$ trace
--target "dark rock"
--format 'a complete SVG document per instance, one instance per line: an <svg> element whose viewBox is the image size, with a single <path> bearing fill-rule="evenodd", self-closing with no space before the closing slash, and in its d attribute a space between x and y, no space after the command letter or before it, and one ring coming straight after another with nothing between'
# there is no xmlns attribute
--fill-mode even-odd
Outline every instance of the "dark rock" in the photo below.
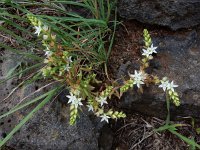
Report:
<svg viewBox="0 0 200 150"><path fill-rule="evenodd" d="M53 150L57 149L62 150L91 150L98 149L98 139L94 125L86 114L81 113L79 118L74 126L69 126L69 108L63 108L62 112L66 117L64 120L64 115L57 114L56 102L53 103L46 106L35 114L33 118L21 128L19 133L16 133L12 139L7 144L7 145L16 149L17 150L28 150L26 149L33 150L37 149L40 150Z"/></svg>
<svg viewBox="0 0 200 150"><path fill-rule="evenodd" d="M102 129L100 131L100 135L98 140L99 148L101 150L111 150L113 143L113 133L110 127L106 124L107 125L104 125Z"/></svg>
<svg viewBox="0 0 200 150"><path fill-rule="evenodd" d="M56 150L54 149L63 150L93 150L98 149L98 137L99 135L98 130L102 127L100 121L96 122L92 120L84 109L80 114L80 118L78 118L76 125L72 126L69 125L69 110L65 96L69 92L63 91L58 100L54 100L54 102L51 102L44 107L35 114L6 144L8 146L17 150ZM14 80L10 80L0 85L0 115L1 115L7 112L15 106L25 97L33 93L38 89L44 85L48 85L44 81L31 84L17 89L11 96L4 100L8 95L17 85L13 84ZM0 140L6 137L6 136L36 105L32 105L30 106L10 115L7 117L0 119ZM4 79L7 74L11 68L13 68L18 60L13 57L10 57L14 54L10 54L7 50L3 56L13 59L5 59L0 65L0 79ZM27 99L30 100L35 97L49 89L48 87L44 90L42 90L36 94L34 94ZM55 83L49 87L56 87Z"/></svg>
<svg viewBox="0 0 200 150"><path fill-rule="evenodd" d="M173 33L169 33L164 35L155 35L153 39L154 45L158 46L157 52L158 52L151 63L150 72L155 75L162 79L162 77L167 76L169 80L174 82L180 86L175 89L179 92L181 102L181 106L175 107L172 103L171 111L173 119L180 117L191 116L195 118L200 119L200 81L200 32L197 28L197 30L187 31L182 31ZM131 90L124 94L123 99L121 105L122 108L126 108L130 112L139 112L144 114L156 116L161 118L165 118L167 113L166 111L165 96L162 89L154 85L147 87L144 86L144 93L142 94L138 93L137 91ZM134 68L132 67L128 67L129 72L134 72L134 70L129 68ZM133 63L129 66L134 65Z"/></svg>
<svg viewBox="0 0 200 150"><path fill-rule="evenodd" d="M188 28L200 24L200 1L198 0L146 0L120 0L119 3L119 7L118 11L120 16L127 19L135 19L141 22L151 24L155 24L165 26L167 26L174 30L176 30L182 28Z"/></svg>
<svg viewBox="0 0 200 150"><path fill-rule="evenodd" d="M63 89L62 91L58 96L58 101L63 105L67 105L68 101L68 97L67 99L66 95L69 95L69 91L67 89Z"/></svg>

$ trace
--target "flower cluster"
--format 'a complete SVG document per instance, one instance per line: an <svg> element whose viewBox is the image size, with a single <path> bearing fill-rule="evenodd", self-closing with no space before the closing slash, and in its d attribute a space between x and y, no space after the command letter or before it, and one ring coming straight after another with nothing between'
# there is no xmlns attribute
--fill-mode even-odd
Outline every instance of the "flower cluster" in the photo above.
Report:
<svg viewBox="0 0 200 150"><path fill-rule="evenodd" d="M100 102L101 108L104 104L108 104L107 101L108 96L111 94L113 87L112 86L108 86L105 90L101 92L99 97L96 97L96 100L99 104Z"/></svg>
<svg viewBox="0 0 200 150"><path fill-rule="evenodd" d="M149 47L146 48L148 49L143 49L143 51L142 55L149 59L150 59L154 58L152 56L153 53L158 53L156 51L157 47L154 47L153 44Z"/></svg>
<svg viewBox="0 0 200 150"><path fill-rule="evenodd" d="M109 118L116 119L120 118L124 118L127 116L122 112L114 111L111 109L106 113L102 113L104 114L100 115L101 119L101 123L102 121L106 121L108 124L108 120Z"/></svg>
<svg viewBox="0 0 200 150"><path fill-rule="evenodd" d="M145 28L143 34L144 38L145 46L146 49L143 49L143 51L142 55L146 57L142 59L143 69L147 68L149 65L149 60L153 59L152 53L157 53L156 49L158 48L156 47L154 47L152 43L152 41L150 35L146 29ZM178 93L174 91L174 88L179 86L177 85L175 85L172 80L171 84L167 79L165 76L161 81L160 79L161 84L159 86L161 89L162 87L165 92L167 90L168 95L169 93L169 97L177 107L178 106L180 105L180 101L178 95ZM158 80L159 82L159 80L157 77L155 84L156 84Z"/></svg>
<svg viewBox="0 0 200 150"><path fill-rule="evenodd" d="M33 34L37 34L35 35L40 36L42 34L44 40L47 40L48 38L49 31L48 33L49 27L48 26L44 24L38 19L32 15L30 14L27 15L27 16L31 23L34 27L35 29L35 33Z"/></svg>
<svg viewBox="0 0 200 150"><path fill-rule="evenodd" d="M143 54L146 58L150 59L154 58L152 56L153 53L158 53L156 51L157 47L154 47L152 43L152 41L150 35L146 29L145 28L143 33L145 45L144 47L146 48L144 49L143 50L142 56Z"/></svg>
<svg viewBox="0 0 200 150"><path fill-rule="evenodd" d="M121 118L125 118L126 116L126 114L122 112L114 111L111 109L107 112L104 111L104 109L99 109L95 114L101 118L101 122L104 121L106 121L108 123L109 118L116 119Z"/></svg>
<svg viewBox="0 0 200 150"><path fill-rule="evenodd" d="M46 65L42 70L43 76L46 77L51 76L55 79L57 79L62 76L66 73L70 71L71 65L73 65L72 57L71 57L69 52L65 51L63 51L59 53L55 53L50 56L49 57L45 59L44 63L46 63Z"/></svg>
<svg viewBox="0 0 200 150"><path fill-rule="evenodd" d="M142 66L140 67L140 71L135 70L134 74L129 74L130 79L124 82L124 83L120 88L120 96L121 98L122 94L128 90L134 86L132 85L137 85L138 88L140 88L140 91L143 92L141 85L145 84L147 85L150 83L156 84L162 83L158 86L161 88L165 91L167 91L167 93L169 96L169 97L176 106L180 106L180 102L179 97L177 92L175 92L174 88L178 87L178 85L175 85L173 81L171 82L165 77L161 80L156 76L147 74L146 75L145 70L148 66L149 68L149 61L154 58L153 57L152 54L155 53L157 53L156 49L158 48L156 47L154 47L149 33L145 28L143 34L144 38L144 42L145 44L142 55L144 56L141 63L142 63Z"/></svg>
<svg viewBox="0 0 200 150"><path fill-rule="evenodd" d="M52 77L55 79L59 80L60 76L63 76L67 71L68 73L70 69L72 64L73 64L71 55L67 50L63 50L61 46L56 43L56 35L54 35L51 31L51 30L47 25L43 24L40 20L33 16L29 14L28 17L28 18L34 26L35 30L36 30L35 33L38 36L42 37L42 45L46 48L44 49L46 58L44 59L44 63L47 65L41 70L44 77Z"/></svg>
<svg viewBox="0 0 200 150"><path fill-rule="evenodd" d="M87 108L88 106L88 111L92 111L96 116L101 118L101 121L106 121L108 123L109 118L116 119L121 118L125 118L126 116L123 112L113 111L111 108L110 110L106 112L105 108L104 107L105 104L109 104L108 103L107 99L113 94L114 87L112 86L107 86L105 90L104 90L99 94L100 95L92 99L88 99L88 103Z"/></svg>
<svg viewBox="0 0 200 150"><path fill-rule="evenodd" d="M141 70L137 72L137 70L135 70L134 74L130 74L129 72L129 75L130 79L126 81L122 87L120 89L120 96L121 98L122 94L131 88L135 85L137 85L138 88L141 88L141 85L144 84L145 84L145 79L147 78L147 74L143 71Z"/></svg>
<svg viewBox="0 0 200 150"><path fill-rule="evenodd" d="M130 78L133 79L133 84L136 84L139 89L140 87L140 86L142 83L143 85L146 78L147 75L145 75L147 74L142 71L137 72L136 69L134 74L129 74Z"/></svg>
<svg viewBox="0 0 200 150"><path fill-rule="evenodd" d="M174 89L175 88L179 86L177 85L175 85L172 80L171 84L168 79L165 77L160 81L162 83L158 86L164 90L162 91L167 91L167 92L169 95L169 97L177 107L178 106L180 105L180 101L178 95L177 91L176 93Z"/></svg>
<svg viewBox="0 0 200 150"><path fill-rule="evenodd" d="M143 50L142 48L143 52L142 55L146 57L142 59L143 69L147 68L148 66L149 68L149 63L148 61L152 59L153 59L153 58L152 54L155 53L157 53L156 49L158 48L156 47L154 47L152 41L151 37L147 30L145 28L143 32L144 41L145 45Z"/></svg>
<svg viewBox="0 0 200 150"><path fill-rule="evenodd" d="M68 103L72 103L70 104L74 105L75 108L79 108L77 107L83 105L81 101L82 99L83 98L78 98L76 94L75 96L72 92L69 93L71 94L66 96L69 100L68 99Z"/></svg>
<svg viewBox="0 0 200 150"><path fill-rule="evenodd" d="M88 110L88 111L92 111L96 116L101 118L101 122L104 121L105 121L108 123L109 118L116 119L121 118L125 118L126 116L123 112L113 111L111 108L107 113L105 109L104 110L104 105L107 104L108 104L107 99L112 93L113 88L112 86L108 86L104 91L102 91L98 97L87 97L87 101L88 105L87 104ZM71 109L70 118L70 124L74 124L74 123L76 120L78 113L78 108L83 105L82 101L83 99L86 100L86 98L81 98L81 92L79 91L80 92L75 92L79 94L77 94L70 92L70 95L66 95L67 98L69 99L68 102L69 103L71 104L70 109Z"/></svg>
<svg viewBox="0 0 200 150"><path fill-rule="evenodd" d="M73 125L75 122L78 115L78 110L79 106L82 106L83 105L81 101L82 101L82 98L79 98L79 92L74 92L74 94L71 90L70 95L66 95L66 96L68 99L68 103L70 103L70 125Z"/></svg>

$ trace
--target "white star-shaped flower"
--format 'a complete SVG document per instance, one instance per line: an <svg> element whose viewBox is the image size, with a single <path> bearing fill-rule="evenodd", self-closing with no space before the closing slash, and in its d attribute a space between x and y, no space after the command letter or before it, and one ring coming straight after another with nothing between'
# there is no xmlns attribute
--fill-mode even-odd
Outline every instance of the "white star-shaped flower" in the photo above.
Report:
<svg viewBox="0 0 200 150"><path fill-rule="evenodd" d="M43 28L44 31L47 31L48 30L48 26L46 25L44 25Z"/></svg>
<svg viewBox="0 0 200 150"><path fill-rule="evenodd" d="M143 51L142 55L146 56L147 58L151 55L150 51L147 50L149 49L145 50L147 49L142 49Z"/></svg>
<svg viewBox="0 0 200 150"><path fill-rule="evenodd" d="M68 98L69 98L68 103L74 103L77 98L75 97L77 96L72 95L74 94L70 92L70 95L65 96Z"/></svg>
<svg viewBox="0 0 200 150"><path fill-rule="evenodd" d="M38 34L36 35L39 36L42 29L41 26L35 26L36 31L35 32L34 34Z"/></svg>
<svg viewBox="0 0 200 150"><path fill-rule="evenodd" d="M48 51L48 49L45 53L46 56L48 57L52 55L54 53L52 51Z"/></svg>
<svg viewBox="0 0 200 150"><path fill-rule="evenodd" d="M72 56L69 56L67 59L67 60L70 64L72 61Z"/></svg>
<svg viewBox="0 0 200 150"><path fill-rule="evenodd" d="M136 69L134 74L129 74L130 78L132 78L134 80L133 84L136 84L139 89L140 87L141 86L139 85L144 84L144 80L146 79L146 74L141 71L137 72Z"/></svg>
<svg viewBox="0 0 200 150"><path fill-rule="evenodd" d="M167 89L168 90L170 90L174 92L174 88L179 86L177 84L176 86L173 82L172 80L172 82L168 84Z"/></svg>
<svg viewBox="0 0 200 150"><path fill-rule="evenodd" d="M158 86L161 88L165 91L167 90L165 89L167 89L169 85L169 81L165 79L162 79L161 82L162 83Z"/></svg>
<svg viewBox="0 0 200 150"><path fill-rule="evenodd" d="M48 35L43 35L43 40L47 40L48 39Z"/></svg>
<svg viewBox="0 0 200 150"><path fill-rule="evenodd" d="M65 69L68 73L71 67L70 67L68 63L65 68Z"/></svg>
<svg viewBox="0 0 200 150"><path fill-rule="evenodd" d="M94 112L94 109L92 105L87 105L88 109L88 111L90 111Z"/></svg>
<svg viewBox="0 0 200 150"><path fill-rule="evenodd" d="M134 80L134 83L132 84L136 84L139 89L140 87L141 86L139 85L144 84L144 82L140 80Z"/></svg>
<svg viewBox="0 0 200 150"><path fill-rule="evenodd" d="M77 107L83 105L81 101L83 99L79 98L78 98L74 95L72 95L74 94L70 92L70 95L65 96L68 98L69 98L68 103L72 103L71 104L75 105L75 108L79 108Z"/></svg>
<svg viewBox="0 0 200 150"><path fill-rule="evenodd" d="M158 53L156 51L157 47L154 47L152 43L152 45L146 49L142 49L143 51L142 55L146 56L148 58L154 53Z"/></svg>
<svg viewBox="0 0 200 150"><path fill-rule="evenodd" d="M157 47L154 47L152 43L151 47L149 47L148 46L147 51L149 51L150 54L157 53L156 51Z"/></svg>
<svg viewBox="0 0 200 150"><path fill-rule="evenodd" d="M108 124L109 121L108 120L110 117L105 114L104 114L100 116L101 118L101 122L104 121L106 121Z"/></svg>
<svg viewBox="0 0 200 150"><path fill-rule="evenodd" d="M99 96L101 97L97 98L97 101L101 103L100 104L102 107L104 104L108 104L106 100L107 100L107 97L103 97Z"/></svg>
<svg viewBox="0 0 200 150"><path fill-rule="evenodd" d="M81 98L77 98L73 104L74 104L77 109L79 107L77 106L82 106L83 105L81 101L82 99Z"/></svg>

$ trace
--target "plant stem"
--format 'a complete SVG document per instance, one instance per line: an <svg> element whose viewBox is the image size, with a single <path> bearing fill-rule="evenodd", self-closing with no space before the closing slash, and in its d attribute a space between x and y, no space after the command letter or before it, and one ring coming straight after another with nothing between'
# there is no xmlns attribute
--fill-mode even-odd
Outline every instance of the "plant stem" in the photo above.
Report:
<svg viewBox="0 0 200 150"><path fill-rule="evenodd" d="M166 125L169 125L170 121L170 101L168 93L166 93L166 100L167 108L167 112Z"/></svg>

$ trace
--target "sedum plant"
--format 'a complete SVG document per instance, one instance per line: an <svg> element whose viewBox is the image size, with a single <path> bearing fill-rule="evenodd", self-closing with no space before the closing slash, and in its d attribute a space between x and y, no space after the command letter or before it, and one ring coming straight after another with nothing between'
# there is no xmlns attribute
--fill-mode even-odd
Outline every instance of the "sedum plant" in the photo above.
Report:
<svg viewBox="0 0 200 150"><path fill-rule="evenodd" d="M89 111L92 111L96 116L101 118L101 121L106 121L107 123L109 118L117 119L126 117L126 115L122 112L115 111L111 109L107 110L105 105L107 105L109 100L113 94L117 92L117 89L112 86L106 85L103 90L98 89L92 85L103 84L97 80L95 70L95 64L88 62L86 57L85 57L80 53L81 49L77 49L75 46L70 48L66 46L62 43L56 38L56 34L46 25L40 20L32 14L28 14L27 16L31 23L35 29L35 33L42 41L42 45L44 48L44 52L46 57L44 61L45 66L41 70L42 74L44 78L52 78L62 83L65 83L69 91L69 95L66 95L66 100L67 98L70 105L70 125L76 124L75 123L78 115L82 105L87 105Z"/></svg>
<svg viewBox="0 0 200 150"><path fill-rule="evenodd" d="M147 30L148 29L144 29L143 34L145 46L144 47L142 50L143 51L142 55L143 57L141 63L140 70L135 70L133 75L129 73L129 75L130 79L124 82L124 84L120 89L120 95L121 95L125 92L131 88L135 85L138 87L141 92L143 92L142 85L145 84L147 85L151 83L157 85L158 85L158 87L163 89L169 99L166 100L171 100L171 102L178 106L180 105L180 100L178 94L174 89L175 88L179 86L177 85L175 85L173 80L170 82L167 77L162 77L164 78L160 79L156 76L149 74L148 75L145 71L149 66L149 61L153 59L153 58L152 54L157 53L156 49L158 48L156 47L154 47L150 35Z"/></svg>
<svg viewBox="0 0 200 150"><path fill-rule="evenodd" d="M133 75L129 73L129 78L131 78L123 83L125 84L121 86L120 91L120 96L135 85L138 87L141 92L143 92L142 85L145 84L147 85L151 83L156 85L164 91L166 95L166 100L168 115L167 113L167 118L164 125L158 128L159 129L154 129L155 132L161 132L166 130L177 136L179 138L188 144L192 149L196 149L196 148L200 149L200 145L196 143L193 139L188 138L179 133L178 134L177 127L185 126L183 125L185 124L174 124L170 122L170 102L172 102L175 106L179 106L180 104L179 94L174 89L179 86L173 83L175 82L173 81L170 82L168 78L166 77L162 77L164 78L160 79L156 76L149 74L148 75L145 71L149 66L149 61L153 59L153 58L152 54L157 53L156 49L158 47L154 47L150 35L147 30L148 29L144 29L143 33L144 41L145 44L143 50L142 48L143 53L142 54L143 58L141 62L140 70L135 70Z"/></svg>
<svg viewBox="0 0 200 150"><path fill-rule="evenodd" d="M111 109L107 110L106 107L107 104L112 95L116 95L120 98L127 90L131 88L135 85L142 91L142 85L145 84L153 83L157 85L164 90L169 97L176 106L179 106L180 104L179 98L177 93L174 89L178 85L174 85L172 80L170 84L166 77L161 80L156 76L150 75L145 73L145 69L149 66L149 61L153 58L152 54L156 52L157 47L153 46L151 38L147 30L144 30L144 42L145 44L142 55L145 57L142 60L140 69L139 71L135 70L134 74L129 74L130 79L124 82L124 85L120 86L117 84L112 83L115 87L111 85L106 85L103 90L97 88L92 85L102 84L102 82L97 80L96 75L94 71L95 69L94 65L84 60L88 59L78 53L80 52L74 47L71 48L67 47L56 39L56 34L46 25L40 20L32 14L26 15L35 29L35 34L42 40L42 44L44 48L44 52L46 57L44 60L45 66L41 69L42 75L46 78L52 78L60 82L65 83L69 91L69 95L66 95L66 100L67 98L70 105L70 125L75 124L80 108L84 105L88 106L88 111L92 111L96 116L101 118L101 121L106 121L107 123L109 118L116 119L123 118L127 116L122 112L115 111ZM121 92L118 94L118 89Z"/></svg>

